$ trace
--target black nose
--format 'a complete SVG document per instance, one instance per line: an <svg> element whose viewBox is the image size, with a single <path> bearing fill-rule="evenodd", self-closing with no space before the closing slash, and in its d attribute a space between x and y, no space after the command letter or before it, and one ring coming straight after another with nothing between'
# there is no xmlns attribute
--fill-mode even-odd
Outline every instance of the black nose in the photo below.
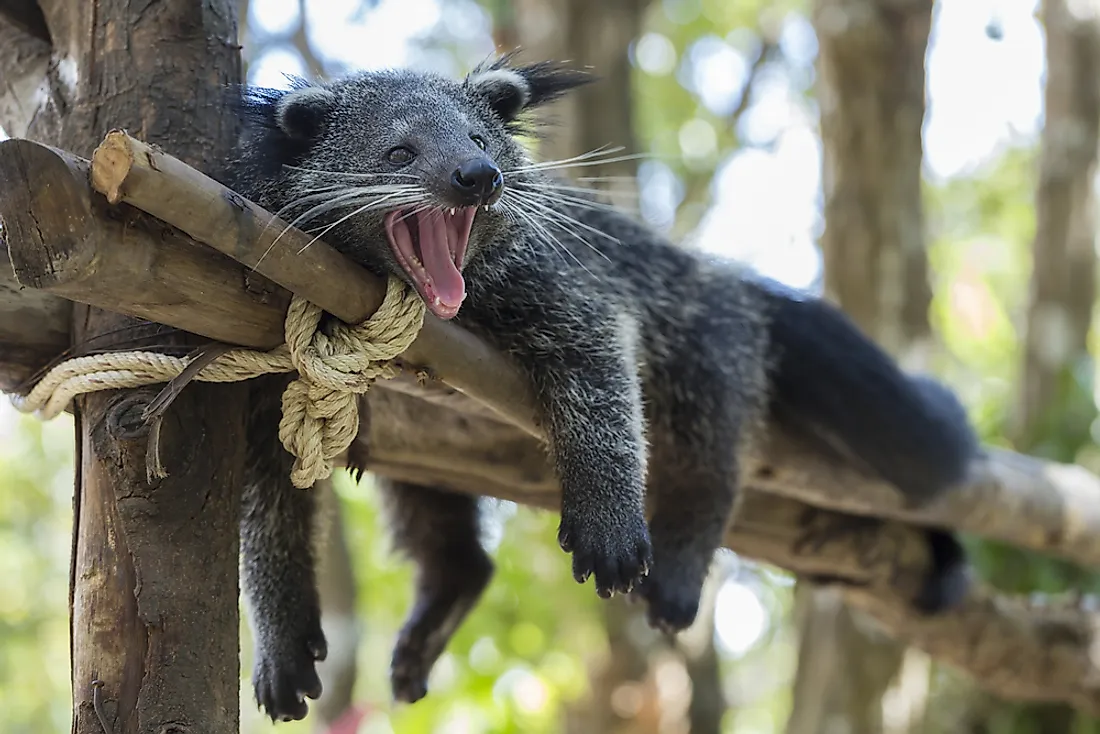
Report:
<svg viewBox="0 0 1100 734"><path fill-rule="evenodd" d="M453 173L451 179L452 189L473 204L480 204L487 203L492 196L503 187L503 175L499 168L486 158L475 158L462 163Z"/></svg>

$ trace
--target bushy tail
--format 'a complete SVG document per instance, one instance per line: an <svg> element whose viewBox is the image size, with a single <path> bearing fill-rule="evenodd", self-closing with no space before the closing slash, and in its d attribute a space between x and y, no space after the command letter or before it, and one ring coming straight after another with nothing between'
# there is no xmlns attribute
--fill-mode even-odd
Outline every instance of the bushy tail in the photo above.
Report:
<svg viewBox="0 0 1100 734"><path fill-rule="evenodd" d="M825 301L784 292L778 287L764 289L771 317L772 360L772 406L777 418L828 443L857 463L865 465L904 493L910 501L919 503L964 479L970 461L978 451L978 442L962 405L952 391L928 377L906 375L891 357L860 332L840 310Z"/></svg>
<svg viewBox="0 0 1100 734"><path fill-rule="evenodd" d="M868 468L899 489L912 504L923 502L964 479L971 459L978 453L979 442L955 393L930 378L903 373L892 358L866 337L839 309L824 301L789 292L776 284L762 289L771 319L772 363L772 417L856 464ZM967 594L970 576L965 551L952 533L933 529L927 532L933 569L914 605L930 614L954 606Z"/></svg>

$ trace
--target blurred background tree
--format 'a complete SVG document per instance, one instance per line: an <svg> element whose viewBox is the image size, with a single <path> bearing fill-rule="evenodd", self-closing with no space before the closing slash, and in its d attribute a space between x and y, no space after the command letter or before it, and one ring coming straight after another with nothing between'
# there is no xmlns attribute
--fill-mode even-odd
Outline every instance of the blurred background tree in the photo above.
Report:
<svg viewBox="0 0 1100 734"><path fill-rule="evenodd" d="M557 58L592 67L604 80L547 113L549 137L538 142L540 157L566 157L611 144L646 156L576 173L682 244L734 256L787 283L827 293L908 366L934 371L960 391L985 441L1099 469L1094 388L1095 173L1100 107L1100 34L1093 2L1008 0L474 0L241 0L242 42L251 82L282 87L285 73L337 75L357 68L405 65L459 75L493 52L522 46L528 59ZM878 634L866 618L848 613L828 591L797 588L789 576L725 552L718 556L700 622L673 644L648 629L639 610L620 600L601 604L589 588L576 585L555 540L556 517L494 501L487 526L499 574L433 673L429 698L409 708L390 705L387 678L390 646L411 600L411 568L390 553L369 478L357 487L341 472L326 490L340 521L325 554L322 582L331 656L324 666L327 693L306 722L271 726L255 711L247 681L251 660L247 628L242 635L242 732L599 732L636 734L930 732L1100 732L1097 723L1064 706L1024 706L994 700L954 673ZM0 700L0 730L13 733L61 731L70 716L65 609L72 477L71 428L63 418L46 425L16 416L0 408ZM1095 574L995 543L972 542L982 575L1008 591L1040 594L1096 587Z"/></svg>

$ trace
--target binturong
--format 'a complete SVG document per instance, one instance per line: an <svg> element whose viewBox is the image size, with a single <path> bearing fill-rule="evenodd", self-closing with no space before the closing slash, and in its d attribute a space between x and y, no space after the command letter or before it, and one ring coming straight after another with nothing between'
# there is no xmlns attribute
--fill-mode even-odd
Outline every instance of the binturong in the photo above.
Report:
<svg viewBox="0 0 1100 734"><path fill-rule="evenodd" d="M409 70L375 71L324 82L297 81L290 90L250 89L242 96L243 137L231 184L239 192L304 227L377 274L398 276L417 291L434 317L453 320L509 356L533 387L550 460L562 487L559 545L571 555L577 582L593 577L597 594L630 593L646 601L649 623L666 632L682 631L696 618L702 585L725 532L754 437L775 421L801 431L833 454L888 481L913 504L927 501L962 480L979 447L962 406L948 389L924 377L909 377L838 310L822 300L779 286L733 263L676 247L661 235L556 174L594 157L536 164L519 141L531 132L528 112L591 80L588 75L551 62L519 65L509 55L484 64L460 81ZM313 664L325 656L312 554L314 498L289 483L291 459L277 440L282 377L255 380L250 421L248 481L242 524L244 581L256 642L255 693L272 719L299 719L322 690ZM395 698L413 702L425 695L432 666L491 578L494 566L480 544L478 500L440 487L387 482L382 485L395 542L417 565L416 601L392 654L391 681ZM964 552L952 534L932 527L927 535L933 566L914 605L930 614L951 607L967 593L969 574Z"/></svg>

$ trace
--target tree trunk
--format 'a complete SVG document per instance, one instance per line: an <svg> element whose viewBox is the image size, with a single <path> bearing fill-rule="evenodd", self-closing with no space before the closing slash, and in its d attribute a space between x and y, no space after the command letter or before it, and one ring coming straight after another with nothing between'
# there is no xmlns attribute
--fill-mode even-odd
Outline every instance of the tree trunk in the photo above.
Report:
<svg viewBox="0 0 1100 734"><path fill-rule="evenodd" d="M819 40L818 96L821 112L825 229L822 239L826 296L838 303L868 335L911 366L916 366L930 334L927 313L931 297L927 274L921 194L922 128L924 113L924 61L931 24L931 0L816 0L813 19ZM883 698L904 660L905 647L881 634L869 618L844 606L836 591L799 588L797 602L802 637L792 713L787 726L787 734L809 734L831 731L838 721L851 733L883 731Z"/></svg>
<svg viewBox="0 0 1100 734"><path fill-rule="evenodd" d="M1068 0L1045 0L1041 13L1046 32L1045 126L1042 133L1038 183L1035 195L1036 231L1032 246L1032 268L1017 396L1010 434L1016 449L1071 463L1081 448L1092 443L1090 431L1097 414L1092 388L1094 366L1087 346L1096 294L1096 178L1100 129L1100 7L1095 2L1075 3ZM1011 731L1056 734L1090 731L1072 707L1064 704L1021 705L997 700L979 691L973 691L971 718L987 731L992 731L996 721L1012 721Z"/></svg>
<svg viewBox="0 0 1100 734"><path fill-rule="evenodd" d="M151 481L145 476L148 433L139 415L156 390L113 391L80 398L76 404L77 468L71 597L73 732L77 734L237 732L239 716L238 609L238 528L246 386L195 384L177 399L159 431L160 459L169 476ZM235 5L227 0L169 0L151 5L109 0L78 2L43 0L41 5L51 44L37 108L22 94L2 121L11 131L88 157L109 129L123 126L146 141L164 145L193 166L215 173L233 145L237 124L223 102L224 85L240 82ZM75 341L97 338L104 348L118 342L135 320L84 307L75 307L73 333ZM0 76L19 79L37 72L35 65L13 66L10 45L0 55ZM45 46L38 42L29 49L35 62L45 57ZM193 342L184 336L163 341L184 347Z"/></svg>
<svg viewBox="0 0 1100 734"><path fill-rule="evenodd" d="M1032 270L1023 349L1024 353L1011 434L1019 451L1037 451L1051 458L1073 461L1078 447L1090 441L1089 429L1097 413L1090 392L1092 366L1087 343L1096 291L1096 239L1095 186L1098 134L1100 130L1100 10L1095 3L1073 3L1066 0L1044 0L1042 18L1046 31L1047 78L1045 92L1045 115L1038 187L1035 199L1037 227L1032 249Z"/></svg>

